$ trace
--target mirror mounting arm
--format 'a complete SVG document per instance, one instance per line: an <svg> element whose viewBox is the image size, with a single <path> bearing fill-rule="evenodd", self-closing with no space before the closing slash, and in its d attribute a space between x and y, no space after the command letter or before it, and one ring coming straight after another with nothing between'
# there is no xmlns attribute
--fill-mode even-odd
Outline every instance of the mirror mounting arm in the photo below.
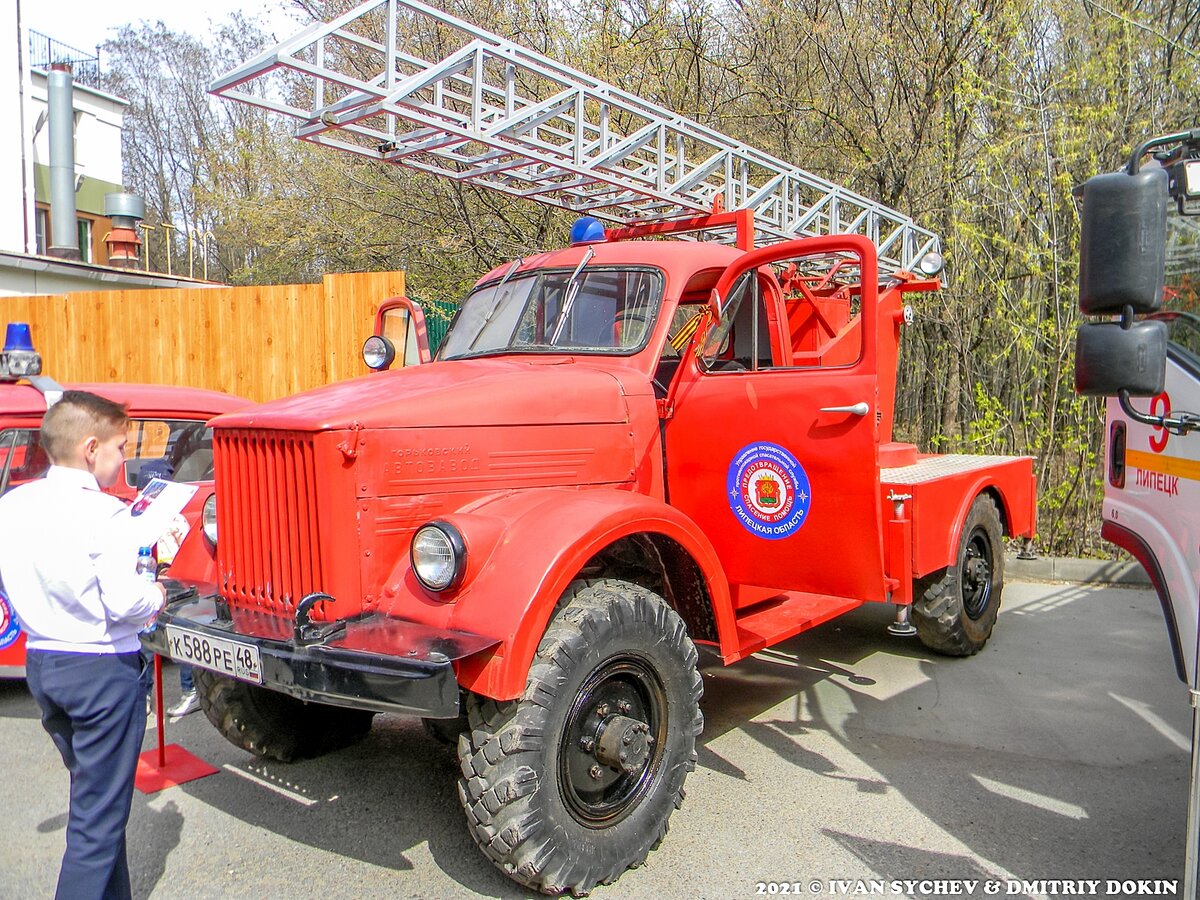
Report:
<svg viewBox="0 0 1200 900"><path fill-rule="evenodd" d="M1117 395L1121 409L1132 419L1140 423L1163 429L1172 434L1183 435L1200 428L1200 415L1182 410L1165 416L1156 416L1141 412L1132 406L1130 391L1121 389ZM1135 322L1135 314L1132 305L1126 305L1122 310L1120 322L1122 329L1129 330Z"/></svg>
<svg viewBox="0 0 1200 900"><path fill-rule="evenodd" d="M1133 150L1128 161L1126 169L1129 175L1136 175L1139 170L1141 158L1154 147L1183 142L1192 142L1200 140L1200 128L1187 131L1179 132L1150 139L1144 142Z"/></svg>
<svg viewBox="0 0 1200 900"><path fill-rule="evenodd" d="M1128 390L1121 390L1118 394L1118 398L1121 409L1132 419L1140 423L1163 429L1172 434L1179 435L1185 435L1192 431L1200 429L1200 415L1194 413L1182 411L1166 416L1156 416L1143 413L1132 406L1130 394Z"/></svg>

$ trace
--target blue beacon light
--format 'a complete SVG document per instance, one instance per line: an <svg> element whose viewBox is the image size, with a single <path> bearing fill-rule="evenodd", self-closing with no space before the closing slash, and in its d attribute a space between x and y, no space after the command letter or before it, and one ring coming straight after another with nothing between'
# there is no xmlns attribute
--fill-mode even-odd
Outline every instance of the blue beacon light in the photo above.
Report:
<svg viewBox="0 0 1200 900"><path fill-rule="evenodd" d="M571 227L569 241L572 246L604 242L606 238L603 224L595 218L590 216L583 216L575 221Z"/></svg>
<svg viewBox="0 0 1200 900"><path fill-rule="evenodd" d="M39 375L41 371L41 358L33 346L29 323L8 323L6 329L6 334L3 348L0 352L0 382L9 383L20 379Z"/></svg>
<svg viewBox="0 0 1200 900"><path fill-rule="evenodd" d="M32 343L30 327L28 323L8 323L6 330L6 335L3 352L21 351L32 352L34 348Z"/></svg>

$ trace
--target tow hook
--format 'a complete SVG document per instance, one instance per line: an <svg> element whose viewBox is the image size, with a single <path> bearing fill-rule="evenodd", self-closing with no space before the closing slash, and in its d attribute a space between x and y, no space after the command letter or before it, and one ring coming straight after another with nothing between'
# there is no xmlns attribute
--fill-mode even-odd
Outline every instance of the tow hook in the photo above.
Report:
<svg viewBox="0 0 1200 900"><path fill-rule="evenodd" d="M346 630L346 622L342 620L328 623L313 623L310 619L310 611L316 603L334 600L329 594L314 592L304 597L297 606L295 613L294 642L297 646L304 646L325 643L344 634Z"/></svg>

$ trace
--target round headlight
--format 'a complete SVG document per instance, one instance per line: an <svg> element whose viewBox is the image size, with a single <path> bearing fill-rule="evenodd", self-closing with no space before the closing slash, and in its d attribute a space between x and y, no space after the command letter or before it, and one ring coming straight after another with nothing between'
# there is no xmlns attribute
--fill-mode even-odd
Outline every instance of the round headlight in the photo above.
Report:
<svg viewBox="0 0 1200 900"><path fill-rule="evenodd" d="M216 494L214 493L208 497L203 506L201 519L203 532L209 541L215 546L217 542L217 535Z"/></svg>
<svg viewBox="0 0 1200 900"><path fill-rule="evenodd" d="M389 368L395 358L396 352L395 347L389 339L377 335L368 338L364 343L362 350L363 361L368 367L374 370L381 370Z"/></svg>
<svg viewBox="0 0 1200 900"><path fill-rule="evenodd" d="M412 540L410 555L413 570L421 584L429 590L439 592L455 587L461 582L466 567L466 555L465 544L459 531L447 522L438 521L427 524L417 531Z"/></svg>

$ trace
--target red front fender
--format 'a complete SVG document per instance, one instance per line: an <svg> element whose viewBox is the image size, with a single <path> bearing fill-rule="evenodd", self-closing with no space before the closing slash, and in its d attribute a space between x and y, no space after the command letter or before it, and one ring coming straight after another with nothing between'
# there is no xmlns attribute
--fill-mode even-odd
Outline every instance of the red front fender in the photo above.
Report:
<svg viewBox="0 0 1200 900"><path fill-rule="evenodd" d="M458 663L458 677L462 687L496 699L513 699L523 692L532 659L558 599L590 559L617 540L635 534L659 534L674 541L695 560L703 576L720 634L734 627L728 586L713 546L689 518L659 500L620 490L552 488L501 496L464 512L444 517L462 531L473 559L466 582L457 595L448 623L453 628L500 638L499 647Z"/></svg>

